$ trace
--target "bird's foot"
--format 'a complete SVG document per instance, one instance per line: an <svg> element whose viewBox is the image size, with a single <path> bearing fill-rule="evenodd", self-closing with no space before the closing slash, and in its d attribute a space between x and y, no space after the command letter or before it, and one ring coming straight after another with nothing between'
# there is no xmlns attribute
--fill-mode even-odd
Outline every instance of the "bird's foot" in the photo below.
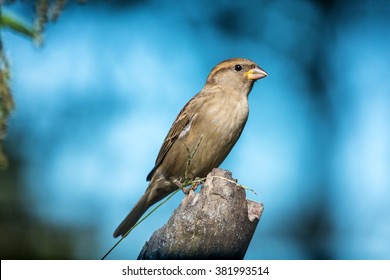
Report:
<svg viewBox="0 0 390 280"><path fill-rule="evenodd" d="M189 187L191 191L192 189L193 191L197 190L198 186L204 183L205 179L206 178L202 178L196 177L195 179Z"/></svg>
<svg viewBox="0 0 390 280"><path fill-rule="evenodd" d="M187 189L185 185L180 180L176 179L173 182L176 186L182 190L185 195L187 195L189 191Z"/></svg>
<svg viewBox="0 0 390 280"><path fill-rule="evenodd" d="M194 180L187 183L183 183L179 180L174 180L174 183L182 190L185 195L188 195L191 190L194 191L198 188L198 186L204 183L205 178L200 178L198 177L194 179Z"/></svg>
<svg viewBox="0 0 390 280"><path fill-rule="evenodd" d="M192 191L196 191L199 185L203 184L205 180L205 178L201 178L197 177L188 185L189 186L182 191L186 194L188 194L192 189Z"/></svg>

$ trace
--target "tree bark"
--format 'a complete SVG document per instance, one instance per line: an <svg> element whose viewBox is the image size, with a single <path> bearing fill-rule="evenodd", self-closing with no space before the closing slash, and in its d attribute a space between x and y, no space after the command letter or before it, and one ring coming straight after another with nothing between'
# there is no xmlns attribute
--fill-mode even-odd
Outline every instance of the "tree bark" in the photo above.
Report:
<svg viewBox="0 0 390 280"><path fill-rule="evenodd" d="M181 204L174 212L167 223L162 227L153 233L150 239L144 246L137 259L243 259L263 211L263 204L246 200L245 190L231 176L230 172L218 168L209 173L199 193L192 191L184 198Z"/></svg>

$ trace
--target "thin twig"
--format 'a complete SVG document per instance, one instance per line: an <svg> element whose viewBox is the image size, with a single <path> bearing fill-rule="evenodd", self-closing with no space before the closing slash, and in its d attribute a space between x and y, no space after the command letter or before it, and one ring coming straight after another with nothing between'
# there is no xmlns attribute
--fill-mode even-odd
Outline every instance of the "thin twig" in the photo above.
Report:
<svg viewBox="0 0 390 280"><path fill-rule="evenodd" d="M182 187L185 187L191 184L192 184L193 181L189 180L188 172L190 168L191 162L195 154L198 150L201 142L203 138L203 135L201 135L197 143L192 152L189 151L188 147L186 147L187 151L189 155L186 163L186 167L184 176L184 180L182 184Z"/></svg>

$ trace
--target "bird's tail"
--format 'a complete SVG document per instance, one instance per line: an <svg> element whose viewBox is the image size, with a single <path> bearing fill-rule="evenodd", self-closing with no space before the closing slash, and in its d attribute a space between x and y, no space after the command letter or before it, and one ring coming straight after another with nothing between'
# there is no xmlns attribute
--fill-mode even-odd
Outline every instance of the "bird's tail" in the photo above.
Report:
<svg viewBox="0 0 390 280"><path fill-rule="evenodd" d="M113 234L114 238L115 238L119 236L124 236L137 222L150 206L148 202L147 201L149 196L149 192L146 192L139 200L130 212L117 228Z"/></svg>

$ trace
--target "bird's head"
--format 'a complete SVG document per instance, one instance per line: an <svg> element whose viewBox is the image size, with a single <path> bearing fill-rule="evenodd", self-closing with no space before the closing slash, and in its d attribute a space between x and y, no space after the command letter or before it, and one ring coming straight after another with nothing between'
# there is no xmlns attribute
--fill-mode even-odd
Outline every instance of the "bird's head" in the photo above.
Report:
<svg viewBox="0 0 390 280"><path fill-rule="evenodd" d="M254 62L250 60L241 58L232 58L224 61L215 66L210 73L207 79L206 84L207 86L211 86L228 87L237 91L249 93L255 81L256 81L269 75Z"/></svg>

